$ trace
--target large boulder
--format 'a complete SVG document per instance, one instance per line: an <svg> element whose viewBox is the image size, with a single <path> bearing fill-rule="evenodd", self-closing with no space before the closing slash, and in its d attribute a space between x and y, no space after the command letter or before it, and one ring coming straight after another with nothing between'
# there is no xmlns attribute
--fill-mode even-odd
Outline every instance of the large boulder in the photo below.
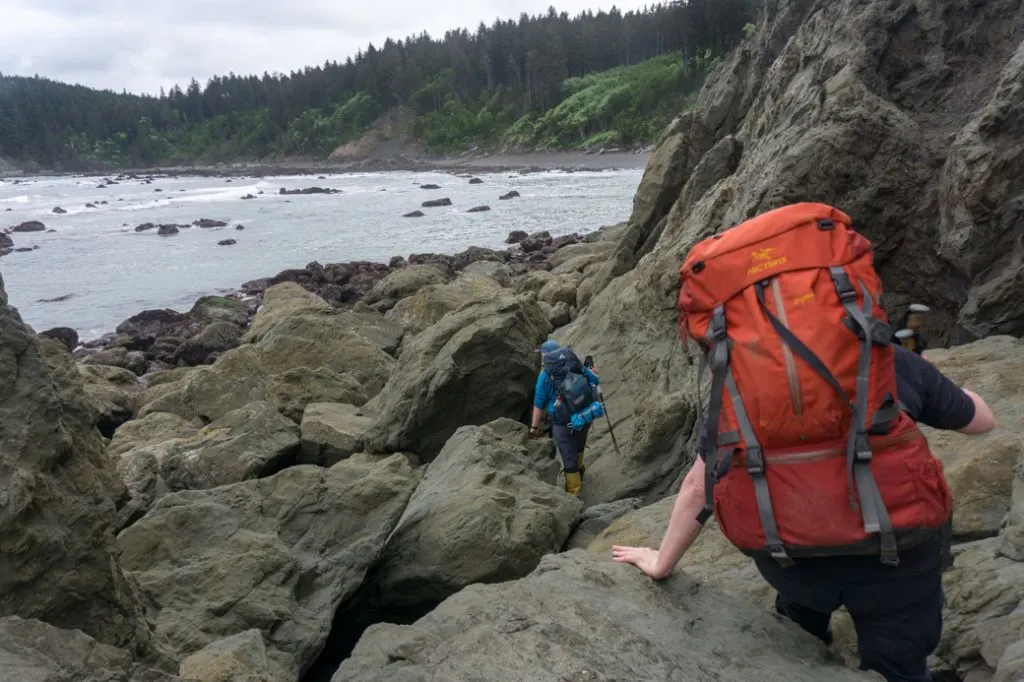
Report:
<svg viewBox="0 0 1024 682"><path fill-rule="evenodd" d="M125 491L107 457L99 431L95 427L95 409L88 401L83 382L67 350L58 342L44 339L54 352L43 353L39 339L10 306L0 278L0 477L4 488L0 500L0 615L37 619L60 628L81 630L102 643L130 648L145 645L148 638L134 592L118 566L112 530L116 512L115 501L123 498Z"/></svg>
<svg viewBox="0 0 1024 682"><path fill-rule="evenodd" d="M41 621L13 616L0 619L0 679L12 682L191 682L136 662L129 651L99 642L80 630L63 630ZM205 680L202 682L229 682L223 681Z"/></svg>
<svg viewBox="0 0 1024 682"><path fill-rule="evenodd" d="M212 421L252 402L267 401L292 420L300 422L306 405L312 402L340 402L361 405L382 389L396 363L380 346L353 330L347 317L333 313L285 316L256 343L244 345L226 353L211 366L199 368L182 379L147 391L147 401L139 411L141 417L156 411L171 412L188 420L196 418Z"/></svg>
<svg viewBox="0 0 1024 682"><path fill-rule="evenodd" d="M142 396L143 387L138 378L133 372L113 366L78 364L77 368L84 383L84 397L95 411L95 423L104 436L108 437L120 426L134 417L138 410ZM45 341L44 346L48 355L59 354L64 349L54 348Z"/></svg>
<svg viewBox="0 0 1024 682"><path fill-rule="evenodd" d="M198 431L189 423L169 413L153 413L140 420L137 428L122 439L112 439L110 453L118 455L117 470L128 489L129 501L119 511L117 529L121 530L140 518L163 496L173 491L189 489L208 489L272 475L296 463L300 443L298 425L282 415L268 402L255 402L235 410Z"/></svg>
<svg viewBox="0 0 1024 682"><path fill-rule="evenodd" d="M182 661L179 670L181 677L186 680L200 682L275 682L288 678L287 674L268 657L263 634L256 628L215 641Z"/></svg>
<svg viewBox="0 0 1024 682"><path fill-rule="evenodd" d="M991 538L956 547L954 566L944 577L945 602L942 639L936 653L937 657L958 674L960 679L990 679L1006 649L1020 640L1024 631L1024 613L1021 608L1024 598L1024 564L999 555L999 539ZM978 676L968 677L973 672Z"/></svg>
<svg viewBox="0 0 1024 682"><path fill-rule="evenodd" d="M132 420L124 424L117 429L108 445L107 451L110 456L119 456L141 446L154 445L174 439L194 437L198 432L198 428L195 424L173 414L164 412L156 412L143 418Z"/></svg>
<svg viewBox="0 0 1024 682"><path fill-rule="evenodd" d="M270 287L265 291L260 305L244 338L247 343L257 342L279 323L286 318L299 315L331 314L334 309L324 299L308 291L295 282L284 282Z"/></svg>
<svg viewBox="0 0 1024 682"><path fill-rule="evenodd" d="M953 432L924 428L934 454L942 461L954 498L954 535L959 539L968 540L997 535L1011 504L1015 467L1024 460L1024 412L1021 408L1021 398L1024 394L1024 340L1001 336L992 337L959 347L926 351L926 357L957 384L973 389L982 396L993 410L997 424L996 430L981 436L968 436Z"/></svg>
<svg viewBox="0 0 1024 682"><path fill-rule="evenodd" d="M425 286L445 283L448 279L447 274L433 265L423 264L421 265L412 265L396 270L376 283L364 298L365 302L372 305L376 303L386 303L388 308L400 299L413 294Z"/></svg>
<svg viewBox="0 0 1024 682"><path fill-rule="evenodd" d="M437 322L447 314L465 305L491 300L504 292L503 288L495 278L480 274L464 273L449 284L438 284L425 286L414 294L399 301L392 309L387 312L385 317L402 328L406 334L413 335L420 333Z"/></svg>
<svg viewBox="0 0 1024 682"><path fill-rule="evenodd" d="M442 600L470 584L501 582L525 576L535 568L543 555L559 551L583 510L578 499L542 480L553 474L554 449L529 440L527 425L501 419L485 426L459 428L430 466L390 538L374 575L374 585L385 608L399 609L416 607Z"/></svg>
<svg viewBox="0 0 1024 682"><path fill-rule="evenodd" d="M328 636L335 610L359 588L407 503L417 483L417 474L400 454L386 459L352 458L329 469L299 465L268 478L208 490L180 492L163 497L147 515L118 535L122 565L138 586L157 631L180 657L194 654L219 639L258 629L264 636L269 657L294 680L314 661Z"/></svg>
<svg viewBox="0 0 1024 682"><path fill-rule="evenodd" d="M298 462L305 464L315 464L328 467L354 454L360 450L363 435L372 423L372 417L356 406L340 403L313 403L308 405L303 415L301 425L301 449Z"/></svg>
<svg viewBox="0 0 1024 682"><path fill-rule="evenodd" d="M536 349L549 331L548 321L534 299L526 296L504 296L491 301L469 305L448 315L419 335L403 349L401 362L384 390L367 405L378 416L366 436L366 448L372 452L412 451L428 462L438 454L450 436L461 426L484 424L502 417L521 418L528 413L539 365Z"/></svg>
<svg viewBox="0 0 1024 682"><path fill-rule="evenodd" d="M206 296L198 299L189 312L181 313L168 309L145 311L120 324L115 346L99 353L98 358L122 348L136 352L145 351L145 358L170 364L195 365L211 363L221 353L239 345L250 315L250 302L221 296Z"/></svg>
<svg viewBox="0 0 1024 682"><path fill-rule="evenodd" d="M545 557L528 577L495 585L472 585L453 596L412 626L381 624L368 628L349 659L343 662L331 682L419 679L454 680L475 679L559 682L566 680L717 680L721 682L850 682L876 679L829 662L826 648L799 628L678 574L657 584L635 569L575 549L568 553Z"/></svg>
<svg viewBox="0 0 1024 682"><path fill-rule="evenodd" d="M911 301L923 301L933 308L924 332L937 346L950 339L959 319L964 333L1017 332L1021 320L1018 235L1010 226L1021 222L1023 183L1022 89L1012 86L1024 60L1020 40L1024 9L1017 0L992 0L983 8L928 1L895 12L886 0L773 0L767 3L756 30L709 78L692 110L672 124L652 157L634 213L607 278L582 282L578 298L584 307L563 340L596 356L608 386L607 401L619 441L643 452L661 440L658 458L619 464L607 434L593 434L584 496L589 505L640 494L654 500L685 469L692 419L679 418L671 433L641 423L641 413L662 424L671 416L656 414L663 395L696 393L697 349L680 343L677 330L679 267L694 242L767 210L796 201L821 201L844 209L875 246L877 267L885 284L887 313L899 317ZM932 116L931 111L949 112L950 102L957 102L957 116ZM821 35L828 34L829 48L822 51Z"/></svg>
<svg viewBox="0 0 1024 682"><path fill-rule="evenodd" d="M743 554L726 539L712 518L679 562L678 570L690 577L730 596L767 608L774 604L774 591L761 577L752 559ZM658 548L667 528L676 496L670 496L656 503L629 513L614 521L589 544L587 551L610 557L614 544Z"/></svg>
<svg viewBox="0 0 1024 682"><path fill-rule="evenodd" d="M273 406L265 402L255 402L233 411L202 429L194 437L165 442L164 454L159 460L161 476L172 490L212 488L271 475L294 463L300 444L298 425L277 412Z"/></svg>

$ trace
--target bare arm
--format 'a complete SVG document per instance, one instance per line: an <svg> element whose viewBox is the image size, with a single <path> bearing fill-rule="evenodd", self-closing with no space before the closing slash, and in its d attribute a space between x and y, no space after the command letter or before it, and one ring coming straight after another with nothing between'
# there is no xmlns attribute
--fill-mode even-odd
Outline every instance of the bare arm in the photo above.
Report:
<svg viewBox="0 0 1024 682"><path fill-rule="evenodd" d="M682 556L698 536L703 527L695 520L705 502L705 490L704 486L705 468L704 461L698 458L684 479L673 508L668 525L659 549L615 546L612 554L617 562L632 563L656 580L669 576Z"/></svg>
<svg viewBox="0 0 1024 682"><path fill-rule="evenodd" d="M990 408L987 404L979 395L972 391L967 389L963 389L964 393L971 399L974 404L975 410L975 416L967 426L959 430L960 433L971 435L977 435L987 433L995 428L995 421L994 416Z"/></svg>
<svg viewBox="0 0 1024 682"><path fill-rule="evenodd" d="M534 406L532 414L531 427L533 429L539 429L544 417L544 413L542 409L535 407Z"/></svg>

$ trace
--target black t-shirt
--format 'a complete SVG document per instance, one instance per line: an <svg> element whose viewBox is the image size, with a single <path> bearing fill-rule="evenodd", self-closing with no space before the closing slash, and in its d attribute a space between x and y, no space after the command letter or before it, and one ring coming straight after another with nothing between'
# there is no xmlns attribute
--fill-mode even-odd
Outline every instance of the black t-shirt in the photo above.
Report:
<svg viewBox="0 0 1024 682"><path fill-rule="evenodd" d="M941 430L958 430L964 428L975 418L975 406L970 397L936 367L921 356L900 346L895 346L895 361L898 396L909 416L918 422ZM706 439L706 414L698 440L697 452L704 458L703 450Z"/></svg>

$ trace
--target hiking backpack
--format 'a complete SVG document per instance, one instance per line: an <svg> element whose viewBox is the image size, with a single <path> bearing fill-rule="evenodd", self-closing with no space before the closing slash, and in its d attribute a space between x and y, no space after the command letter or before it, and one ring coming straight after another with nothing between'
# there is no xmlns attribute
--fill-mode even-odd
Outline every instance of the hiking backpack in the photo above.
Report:
<svg viewBox="0 0 1024 682"><path fill-rule="evenodd" d="M747 555L767 554L787 566L793 558L879 553L884 564L898 564L898 550L918 544L933 529L940 529L951 514L952 498L940 464L932 455L925 437L898 402L892 332L881 304L882 284L874 268L871 242L853 229L849 215L825 204L799 203L770 211L695 244L681 267L680 336L699 341L711 370L711 392L707 414L705 506L697 520L704 524L713 513L725 537Z"/></svg>
<svg viewBox="0 0 1024 682"><path fill-rule="evenodd" d="M585 373L583 365L576 354L570 348L562 348L543 355L543 366L549 380L553 386L558 400L555 407L557 420L568 423L572 416L591 406L597 399L593 388Z"/></svg>

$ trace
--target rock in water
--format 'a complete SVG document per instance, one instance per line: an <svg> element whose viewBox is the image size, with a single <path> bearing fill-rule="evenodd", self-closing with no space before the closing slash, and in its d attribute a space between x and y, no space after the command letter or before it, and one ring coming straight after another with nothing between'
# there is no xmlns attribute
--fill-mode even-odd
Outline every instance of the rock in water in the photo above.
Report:
<svg viewBox="0 0 1024 682"><path fill-rule="evenodd" d="M157 631L180 656L191 655L219 639L259 629L265 638L268 656L294 680L316 658L328 635L336 608L358 590L411 496L419 477L402 455L380 460L359 455L328 469L312 466L296 466L269 478L204 491L186 491L164 496L145 517L118 535L122 564L138 586Z"/></svg>
<svg viewBox="0 0 1024 682"><path fill-rule="evenodd" d="M485 426L458 429L428 469L391 537L374 574L374 586L385 608L404 609L440 601L470 584L500 582L522 577L534 569L543 555L559 551L583 510L579 500L552 485L558 470L551 441L530 441L526 424L501 419Z"/></svg>
<svg viewBox="0 0 1024 682"><path fill-rule="evenodd" d="M0 616L14 615L43 621L60 628L79 629L103 643L119 646L145 645L147 638L133 590L119 570L112 531L116 502L125 492L107 456L95 424L96 413L85 397L85 389L69 353L56 341L38 338L8 303L0 280L0 478L4 489L0 499ZM44 355L39 343L49 343L55 351Z"/></svg>
<svg viewBox="0 0 1024 682"><path fill-rule="evenodd" d="M413 451L425 461L433 460L448 439L460 426L484 424L502 417L521 418L528 412L539 366L536 350L549 330L549 322L532 296L504 296L488 302L471 304L446 316L411 341L402 351L402 359L384 390L366 406L378 416L366 437L366 449L375 452Z"/></svg>
<svg viewBox="0 0 1024 682"><path fill-rule="evenodd" d="M387 624L371 626L358 643L351 658L343 662L331 682L382 682L386 680L485 680L547 682L595 680L663 680L678 682L715 679L719 682L865 682L873 678L828 662L825 647L797 626L707 588L679 573L656 584L635 568L577 550L544 558L534 572L521 580L495 585L472 585L446 600L435 610L409 627Z"/></svg>

